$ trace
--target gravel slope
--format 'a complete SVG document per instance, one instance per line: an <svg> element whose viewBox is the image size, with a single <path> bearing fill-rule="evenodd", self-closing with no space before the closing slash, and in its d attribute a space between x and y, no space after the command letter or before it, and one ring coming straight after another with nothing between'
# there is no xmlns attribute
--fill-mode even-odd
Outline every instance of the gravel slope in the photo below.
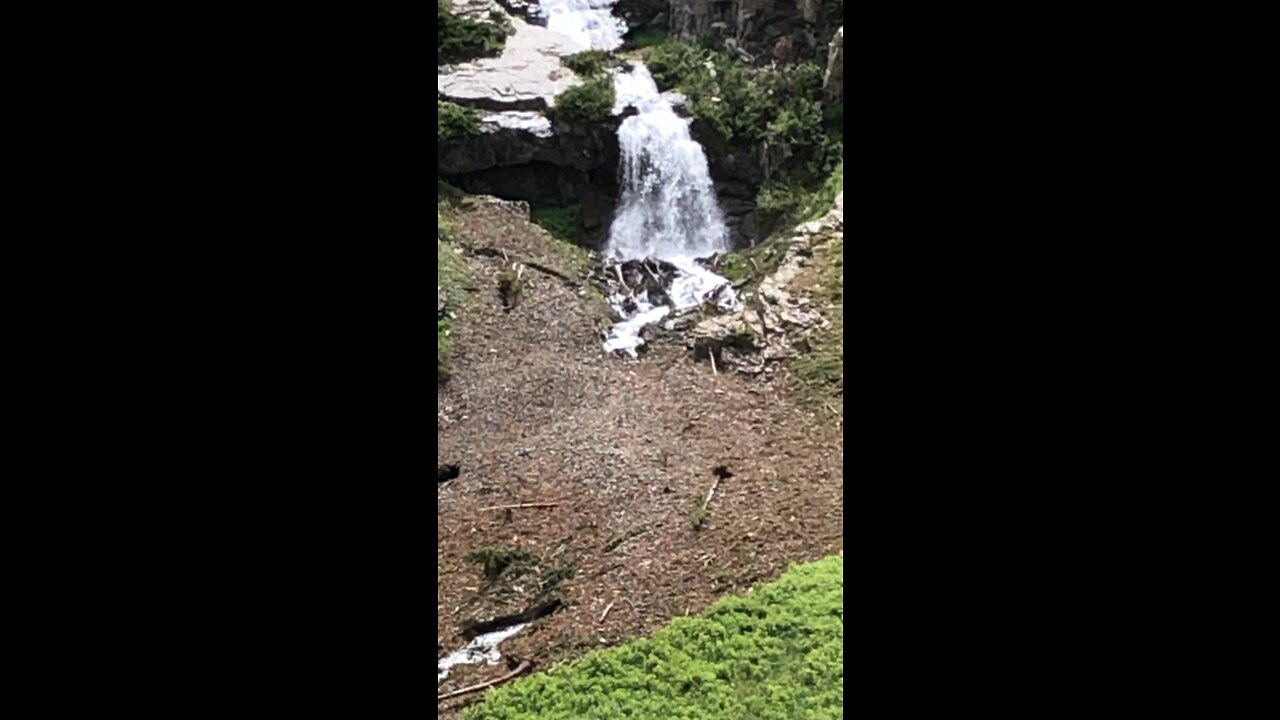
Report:
<svg viewBox="0 0 1280 720"><path fill-rule="evenodd" d="M438 390L438 464L460 464L461 477L438 488L438 649L451 650L466 644L457 634L461 622L522 611L541 597L559 597L568 607L502 646L507 654L535 660L541 667L656 630L674 616L698 612L717 598L778 577L789 564L843 551L843 437L834 422L795 400L779 382L712 374L709 365L694 363L682 346L660 344L636 363L603 356L598 339L599 304L588 292L536 271L524 273L519 303L505 312L497 290L504 259L468 255L473 290L456 323L453 382ZM518 206L472 198L457 212L456 227L466 245L505 251L508 258L532 260L574 277L582 261L532 225ZM534 558L523 574L518 566L491 583L466 553L481 547L520 549ZM502 667L457 672L442 689L451 689L503 673ZM693 524L721 465L734 475L721 481L699 530ZM556 507L481 511L484 507L551 502Z"/></svg>

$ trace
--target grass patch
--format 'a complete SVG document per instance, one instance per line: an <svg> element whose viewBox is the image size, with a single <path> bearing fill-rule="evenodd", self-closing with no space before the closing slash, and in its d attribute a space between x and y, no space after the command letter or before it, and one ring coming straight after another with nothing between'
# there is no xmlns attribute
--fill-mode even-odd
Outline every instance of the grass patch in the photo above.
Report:
<svg viewBox="0 0 1280 720"><path fill-rule="evenodd" d="M469 280L465 261L455 253L450 242L453 235L447 216L442 210L442 204L438 204L438 230L437 275L438 288L443 289L447 295L448 313L445 317L437 319L438 377L438 384L448 381L451 371L452 330L457 313L465 301L465 293L463 289Z"/></svg>
<svg viewBox="0 0 1280 720"><path fill-rule="evenodd" d="M722 600L697 617L677 619L650 639L637 640L495 690L464 714L467 720L639 720L832 720L843 717L843 555L791 569L784 577L745 596Z"/></svg>
<svg viewBox="0 0 1280 720"><path fill-rule="evenodd" d="M481 134L480 120L473 110L453 103L438 100L438 140L446 142Z"/></svg>
<svg viewBox="0 0 1280 720"><path fill-rule="evenodd" d="M584 230L583 215L583 207L579 204L567 206L537 206L531 207L531 220L549 233L552 237L567 243L574 243L581 238Z"/></svg>
<svg viewBox="0 0 1280 720"><path fill-rule="evenodd" d="M606 75L588 81L568 89L556 99L556 114L566 122L577 125L601 123L606 121L611 117L615 98L615 91L612 79Z"/></svg>
<svg viewBox="0 0 1280 720"><path fill-rule="evenodd" d="M444 0L438 0L438 65L462 62L480 57L493 56L499 54L505 45L506 37L510 29L503 14L495 12L490 18L493 22L489 23L479 22L455 15Z"/></svg>

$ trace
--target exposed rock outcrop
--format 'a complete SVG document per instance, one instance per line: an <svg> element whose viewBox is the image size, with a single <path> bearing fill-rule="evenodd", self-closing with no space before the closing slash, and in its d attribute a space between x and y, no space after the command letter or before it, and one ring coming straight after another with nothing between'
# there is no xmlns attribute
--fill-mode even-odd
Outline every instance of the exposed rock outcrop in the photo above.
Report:
<svg viewBox="0 0 1280 720"><path fill-rule="evenodd" d="M795 230L784 260L776 272L763 280L755 293L744 297L741 312L704 319L689 333L687 344L699 359L713 355L721 369L730 368L742 373L753 375L768 371L773 363L790 357L795 344L802 341L808 333L827 324L821 308L796 287L796 282L811 267L815 248L843 236L843 197L841 193L834 209L822 219L802 225Z"/></svg>
<svg viewBox="0 0 1280 720"><path fill-rule="evenodd" d="M751 56L758 56L767 51L773 51L785 37L787 47L778 50L793 56L799 48L810 49L816 47L822 5L816 0L671 0L671 31L685 40L720 37L734 41L734 45Z"/></svg>
<svg viewBox="0 0 1280 720"><path fill-rule="evenodd" d="M614 14L622 18L626 23L629 30L659 29L666 30L669 17L669 10L672 0L618 0L614 7Z"/></svg>
<svg viewBox="0 0 1280 720"><path fill-rule="evenodd" d="M564 34L512 17L513 32L499 57L443 68L438 75L439 98L478 110L482 133L438 144L438 174L468 192L550 205L583 205L585 225L590 232L607 222L616 192L617 145L616 130L621 118L589 128L554 125L547 115L557 96L581 80L561 63L561 58L587 49ZM486 0L459 0L477 4Z"/></svg>
<svg viewBox="0 0 1280 720"><path fill-rule="evenodd" d="M514 30L499 56L441 69L438 75L438 94L440 98L465 106L492 111L544 111L553 106L556 95L580 82L576 75L561 65L561 58L585 49L569 38L546 28L531 24L514 17L511 21Z"/></svg>
<svg viewBox="0 0 1280 720"><path fill-rule="evenodd" d="M828 99L834 102L843 102L843 27L841 27L832 40L829 51L829 60L824 83Z"/></svg>

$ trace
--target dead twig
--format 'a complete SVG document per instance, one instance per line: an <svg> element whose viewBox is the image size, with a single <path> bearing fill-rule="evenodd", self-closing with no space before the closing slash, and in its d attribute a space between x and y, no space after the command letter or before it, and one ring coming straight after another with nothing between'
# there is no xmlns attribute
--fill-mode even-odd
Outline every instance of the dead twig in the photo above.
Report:
<svg viewBox="0 0 1280 720"><path fill-rule="evenodd" d="M438 703L452 699L481 692L507 682L529 671L532 667L532 663L525 659L512 671L506 675L490 681L441 695L438 695Z"/></svg>
<svg viewBox="0 0 1280 720"><path fill-rule="evenodd" d="M492 506L482 508L478 511L483 512L499 510L543 509L559 507L560 503L528 503L508 505Z"/></svg>
<svg viewBox="0 0 1280 720"><path fill-rule="evenodd" d="M713 375L719 375L718 370L716 364L715 355L714 351L708 352L708 354L713 371Z"/></svg>
<svg viewBox="0 0 1280 720"><path fill-rule="evenodd" d="M708 508L721 481L721 477L717 476L716 479L708 492L702 506L702 510L705 512Z"/></svg>
<svg viewBox="0 0 1280 720"><path fill-rule="evenodd" d="M713 498L715 493L719 486L721 480L734 477L734 473L726 466L719 466L713 469L713 473L716 478L707 494L702 507L703 513L707 510L709 505Z"/></svg>
<svg viewBox="0 0 1280 720"><path fill-rule="evenodd" d="M599 622L602 623L606 620L609 614L613 608L615 603L611 601L602 614Z"/></svg>

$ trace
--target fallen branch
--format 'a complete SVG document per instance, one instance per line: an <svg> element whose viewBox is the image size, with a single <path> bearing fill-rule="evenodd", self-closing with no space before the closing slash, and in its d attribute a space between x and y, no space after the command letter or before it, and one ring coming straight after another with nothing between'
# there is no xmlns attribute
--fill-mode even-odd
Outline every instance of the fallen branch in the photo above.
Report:
<svg viewBox="0 0 1280 720"><path fill-rule="evenodd" d="M481 635L510 628L516 625L527 624L552 614L564 607L562 601L557 598L540 605L536 605L518 614L498 617L482 622L470 621L464 622L460 627L460 635L469 641Z"/></svg>
<svg viewBox="0 0 1280 720"><path fill-rule="evenodd" d="M702 505L702 510L705 512L708 508L721 481L721 477L717 476L716 479L708 492L706 497Z"/></svg>
<svg viewBox="0 0 1280 720"><path fill-rule="evenodd" d="M579 282L560 272L544 265L534 262L528 261L524 261L524 265L531 269L559 279L567 285L577 287Z"/></svg>
<svg viewBox="0 0 1280 720"><path fill-rule="evenodd" d="M508 505L492 506L482 508L478 511L483 512L501 510L541 509L559 507L560 503L528 503Z"/></svg>
<svg viewBox="0 0 1280 720"><path fill-rule="evenodd" d="M518 263L530 269L558 279L568 285L576 287L581 283L563 273L545 265L518 257L513 259L505 250L485 247L471 249L473 256L492 258L502 258L508 265Z"/></svg>
<svg viewBox="0 0 1280 720"><path fill-rule="evenodd" d="M613 608L615 603L611 602L605 609L599 621L600 623L604 622Z"/></svg>
<svg viewBox="0 0 1280 720"><path fill-rule="evenodd" d="M713 370L713 375L719 375L718 370L716 364L715 355L715 351L710 351L708 354L710 361L711 366Z"/></svg>
<svg viewBox="0 0 1280 720"><path fill-rule="evenodd" d="M719 466L713 469L713 473L716 479L708 492L701 509L705 512L713 498L716 491L722 479L731 478L735 475L725 466Z"/></svg>
<svg viewBox="0 0 1280 720"><path fill-rule="evenodd" d="M516 668L506 675L490 681L442 695L438 695L438 703L464 696L481 692L507 682L531 670L533 666L529 660L523 660Z"/></svg>

